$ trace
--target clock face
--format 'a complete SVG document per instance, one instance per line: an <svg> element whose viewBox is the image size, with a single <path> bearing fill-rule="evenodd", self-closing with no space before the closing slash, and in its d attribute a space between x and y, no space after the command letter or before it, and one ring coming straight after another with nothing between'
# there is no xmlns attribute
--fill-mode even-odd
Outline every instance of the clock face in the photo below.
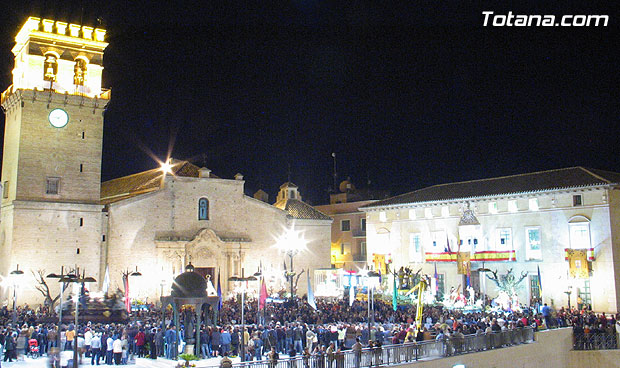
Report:
<svg viewBox="0 0 620 368"><path fill-rule="evenodd" d="M58 108L51 111L48 116L48 121L49 119L50 124L56 128L62 128L68 123L69 119L68 113L62 109Z"/></svg>

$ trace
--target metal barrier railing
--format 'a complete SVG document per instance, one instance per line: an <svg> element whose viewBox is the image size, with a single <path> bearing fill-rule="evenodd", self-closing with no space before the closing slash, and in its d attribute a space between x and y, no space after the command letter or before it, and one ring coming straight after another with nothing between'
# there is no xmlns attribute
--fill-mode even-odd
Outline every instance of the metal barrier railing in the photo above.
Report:
<svg viewBox="0 0 620 368"><path fill-rule="evenodd" d="M530 327L516 329L487 334L467 335L460 337L453 336L435 341L414 342L371 348L365 348L360 351L349 350L327 354L323 353L280 359L276 361L265 360L244 362L232 364L236 368L367 368L399 364L425 359L430 359L500 348L534 341L534 330Z"/></svg>
<svg viewBox="0 0 620 368"><path fill-rule="evenodd" d="M618 349L618 341L616 333L599 332L595 333L573 333L573 350L603 350Z"/></svg>

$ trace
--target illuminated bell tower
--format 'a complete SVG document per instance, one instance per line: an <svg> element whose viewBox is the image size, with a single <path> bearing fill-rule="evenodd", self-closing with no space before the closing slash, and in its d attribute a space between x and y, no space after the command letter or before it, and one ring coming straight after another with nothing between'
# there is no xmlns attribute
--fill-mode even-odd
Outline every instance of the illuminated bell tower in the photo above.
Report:
<svg viewBox="0 0 620 368"><path fill-rule="evenodd" d="M98 273L99 269L85 264L80 259L90 257L98 263L102 222L100 200L101 164L103 133L103 113L111 92L102 89L103 52L108 44L104 42L105 30L53 20L29 17L15 38L13 84L1 95L1 105L6 118L2 167L2 202L0 230L0 275L6 275L18 264L30 275L29 270L46 269L50 272L58 272L56 265L68 265L79 264L91 274Z"/></svg>

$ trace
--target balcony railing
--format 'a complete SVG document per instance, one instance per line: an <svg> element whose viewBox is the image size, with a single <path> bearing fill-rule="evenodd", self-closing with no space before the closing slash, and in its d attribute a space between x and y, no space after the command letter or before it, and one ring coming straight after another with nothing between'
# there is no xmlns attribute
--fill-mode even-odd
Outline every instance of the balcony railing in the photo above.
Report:
<svg viewBox="0 0 620 368"><path fill-rule="evenodd" d="M617 333L599 332L595 333L573 333L573 346L574 350L603 350L618 349Z"/></svg>
<svg viewBox="0 0 620 368"><path fill-rule="evenodd" d="M367 368L392 365L424 360L501 348L534 341L534 330L528 327L494 333L475 335L469 335L459 338L453 337L432 341L416 342L392 345L375 348L365 348L360 351L349 350L327 354L323 353L276 360L267 360L244 362L234 364L234 368Z"/></svg>

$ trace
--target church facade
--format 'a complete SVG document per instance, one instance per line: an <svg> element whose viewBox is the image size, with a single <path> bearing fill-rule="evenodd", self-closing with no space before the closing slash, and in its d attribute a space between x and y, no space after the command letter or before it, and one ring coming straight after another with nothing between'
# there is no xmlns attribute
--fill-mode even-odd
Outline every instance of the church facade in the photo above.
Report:
<svg viewBox="0 0 620 368"><path fill-rule="evenodd" d="M496 274L500 280L510 272L517 279L524 278L516 290L518 300L526 305L538 301L557 306L591 306L593 310L617 313L620 309L620 173L576 167L511 176L437 185L369 204L361 208L367 215L367 260L370 265L398 270L402 267L421 271L430 276L441 294L448 293L451 288L465 290L468 276L472 287L479 293L497 297L499 289L489 278ZM465 267L459 267L458 262L466 262Z"/></svg>
<svg viewBox="0 0 620 368"><path fill-rule="evenodd" d="M97 280L99 285L88 285L93 290L100 289L108 269L112 288L123 288L122 274L137 269L143 276L130 278L130 295L150 302L169 292L173 278L190 262L205 276L220 277L223 293L233 292L235 285L228 277L253 274L260 266L271 291L287 287L282 268L285 254L276 247L284 236L295 235L304 248L295 259L295 272L309 272L330 266L330 230L332 219L303 202L296 186L287 182L281 187L277 202L272 205L245 195L243 176L239 174L233 179L220 178L186 161L169 161L164 169L156 169L101 183L101 164L103 133L103 113L111 94L101 86L105 30L31 17L26 22L16 37L13 83L2 95L1 102L6 118L2 170L2 200L0 224L0 274L2 281L1 299L5 304L10 298L12 288L17 287L18 303L40 304L43 299L36 287L35 274L59 273L61 266L68 268L78 267ZM19 282L9 275L18 266L24 273ZM57 292L58 284L47 280L53 294Z"/></svg>

